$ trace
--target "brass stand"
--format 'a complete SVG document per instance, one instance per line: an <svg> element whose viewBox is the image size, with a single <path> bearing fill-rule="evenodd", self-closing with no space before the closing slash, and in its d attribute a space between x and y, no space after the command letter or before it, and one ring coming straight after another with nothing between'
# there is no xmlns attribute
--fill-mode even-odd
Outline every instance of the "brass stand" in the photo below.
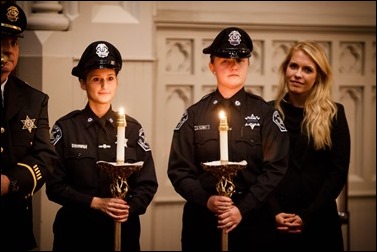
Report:
<svg viewBox="0 0 377 252"><path fill-rule="evenodd" d="M143 162L138 162L130 164L131 163L119 163L102 161L98 161L96 165L111 177L112 183L110 187L113 197L118 198L125 199L129 188L128 187L127 178L135 171L139 171L143 165ZM115 222L115 228L114 247L114 251L121 251L121 223L116 221Z"/></svg>
<svg viewBox="0 0 377 252"><path fill-rule="evenodd" d="M237 171L245 168L247 164L247 161L236 162L232 162L215 161L211 162L202 163L203 169L207 171L212 173L218 179L218 183L216 185L216 190L220 196L226 196L231 197L235 190L235 186L233 182L233 178L237 173ZM226 229L222 229L222 251L228 251L228 234L226 233Z"/></svg>

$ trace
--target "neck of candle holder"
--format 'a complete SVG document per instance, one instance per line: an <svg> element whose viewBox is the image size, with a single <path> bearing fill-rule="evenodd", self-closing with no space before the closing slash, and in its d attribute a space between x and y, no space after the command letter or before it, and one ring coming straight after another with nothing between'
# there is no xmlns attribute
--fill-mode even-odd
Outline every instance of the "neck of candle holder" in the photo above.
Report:
<svg viewBox="0 0 377 252"><path fill-rule="evenodd" d="M125 159L125 131L127 123L126 122L126 118L124 113L120 112L119 112L117 116L117 150L116 161L119 165L120 164L124 163Z"/></svg>
<svg viewBox="0 0 377 252"><path fill-rule="evenodd" d="M222 165L227 164L229 159L228 156L228 133L229 127L227 122L227 118L223 112L221 113L220 114L219 134L220 140L220 161Z"/></svg>

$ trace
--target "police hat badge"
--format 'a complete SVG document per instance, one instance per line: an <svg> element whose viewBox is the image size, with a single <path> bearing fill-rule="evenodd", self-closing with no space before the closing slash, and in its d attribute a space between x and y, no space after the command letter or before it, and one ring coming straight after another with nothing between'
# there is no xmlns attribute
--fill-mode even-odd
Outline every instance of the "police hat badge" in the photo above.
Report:
<svg viewBox="0 0 377 252"><path fill-rule="evenodd" d="M3 2L2 0L1 7L1 36L12 36L23 37L22 33L26 28L27 23L27 19L25 14L21 7L16 4L17 3L7 1Z"/></svg>
<svg viewBox="0 0 377 252"><path fill-rule="evenodd" d="M204 49L203 48L203 53L212 55L224 58L246 58L250 57L253 49L253 44L251 39L249 35L243 30L237 27L229 27L222 30L216 37L210 46Z"/></svg>

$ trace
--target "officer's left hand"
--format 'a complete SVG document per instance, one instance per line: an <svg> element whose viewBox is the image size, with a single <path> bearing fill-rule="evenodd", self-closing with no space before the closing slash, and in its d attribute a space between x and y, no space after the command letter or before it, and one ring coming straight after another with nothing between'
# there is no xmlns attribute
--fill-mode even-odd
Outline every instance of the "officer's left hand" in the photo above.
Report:
<svg viewBox="0 0 377 252"><path fill-rule="evenodd" d="M128 220L129 212L129 206L125 200L117 198L102 198L94 197L92 201L91 206L93 208L101 211L107 214L115 220L115 221L120 222L124 222Z"/></svg>
<svg viewBox="0 0 377 252"><path fill-rule="evenodd" d="M228 211L233 204L233 202L231 198L226 196L213 195L208 199L207 204L207 208L213 212L217 214L220 214L226 212L224 211Z"/></svg>

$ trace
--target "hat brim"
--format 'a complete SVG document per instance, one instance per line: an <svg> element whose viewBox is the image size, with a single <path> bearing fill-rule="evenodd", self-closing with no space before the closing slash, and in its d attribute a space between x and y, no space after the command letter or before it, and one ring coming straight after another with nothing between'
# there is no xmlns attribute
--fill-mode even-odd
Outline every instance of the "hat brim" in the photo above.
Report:
<svg viewBox="0 0 377 252"><path fill-rule="evenodd" d="M23 33L17 33L5 31L1 31L1 34L2 38L5 37L15 37L24 38L24 37Z"/></svg>
<svg viewBox="0 0 377 252"><path fill-rule="evenodd" d="M231 49L225 49L223 50L217 50L213 51L210 53L211 55L223 58L247 58L251 57L251 51L248 49L235 49L237 50Z"/></svg>

